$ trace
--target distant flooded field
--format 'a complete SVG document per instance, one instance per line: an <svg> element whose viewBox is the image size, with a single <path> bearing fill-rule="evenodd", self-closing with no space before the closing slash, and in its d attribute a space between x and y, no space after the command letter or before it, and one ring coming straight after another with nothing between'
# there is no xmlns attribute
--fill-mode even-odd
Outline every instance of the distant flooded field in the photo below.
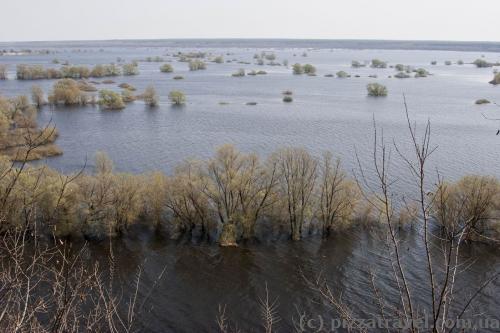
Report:
<svg viewBox="0 0 500 333"><path fill-rule="evenodd" d="M484 98L493 102L500 101L500 89L487 83L492 79L494 68L477 68L472 64L477 58L497 63L500 59L500 52L411 50L321 49L295 48L292 42L274 42L272 47L236 47L236 41L225 47L211 47L209 42L158 43L136 41L123 43L62 43L35 45L50 50L51 54L5 55L0 58L0 63L8 65L9 80L0 81L0 94L8 96L30 93L31 86L38 83L48 95L55 80L15 81L16 64L37 64L57 68L63 65L53 63L54 59L74 65L118 64L138 61L139 75L111 77L115 84L99 84L96 88L120 91L119 84L130 83L140 93L150 84L155 85L161 103L156 109L149 109L140 101L129 104L123 112L103 112L97 107L44 107L38 116L41 124L52 121L61 133L57 143L65 153L61 156L46 160L49 165L64 172L82 167L86 156L92 161L95 151L104 151L113 159L119 170L137 172L152 170L169 171L185 158L208 158L219 145L231 142L244 152L254 152L265 155L282 146L302 146L316 154L329 150L341 158L347 170L355 167L355 148L363 161L371 152L373 116L388 138L394 138L403 143L408 139L402 94L406 95L411 117L420 124L430 119L433 128L432 141L439 147L433 159L445 177L455 178L470 173L499 175L500 167L497 161L499 142L495 136L499 124L485 119L482 114L495 117L500 111L494 104L475 105L476 100ZM206 70L190 71L187 64L172 56L179 52L205 52ZM425 69L432 75L421 78L394 79L398 71L393 66L398 64ZM389 93L386 98L367 98L366 85L375 81L387 86ZM185 92L187 103L181 108L172 108L167 96L172 89ZM292 75L292 66L297 63L316 66L316 76ZM387 68L351 67L352 60L363 62L378 59L387 62ZM263 53L276 55L275 66L266 65L272 61L264 60L264 65L258 65L254 55ZM239 69L265 71L266 75L232 77ZM282 93L285 89L293 92L293 102L284 104ZM174 73L162 73L159 68L166 63L173 67ZM340 71L348 73L350 78L324 77ZM209 62L217 56L223 56L224 63ZM148 58L161 57L162 62L146 62ZM21 44L17 49L30 48L29 44ZM173 76L182 76L184 80L174 80ZM10 47L0 44L0 49ZM461 59L465 64L457 64Z"/></svg>
<svg viewBox="0 0 500 333"><path fill-rule="evenodd" d="M16 80L16 65L41 65L45 68L60 69L64 66L94 66L114 63L119 67L136 62L137 75L86 78L97 90L106 89L121 93L125 83L136 88L134 94L139 95L152 84L160 100L156 107L148 107L142 98L128 104L120 111L105 110L97 104L82 106L44 105L37 114L39 125L54 124L60 134L55 143L64 154L37 161L65 173L78 171L85 166L90 174L95 170L94 155L99 151L105 152L115 164L115 170L137 174L160 170L170 176L179 164L188 159L208 160L221 145L232 144L244 153L255 153L264 158L282 147L302 147L317 157L327 150L340 159L349 178L360 165L372 170L375 125L392 151L390 175L395 179L392 190L401 194L415 192L415 183L405 162L396 156L395 143L404 153L412 148L404 105L406 99L411 119L421 131L429 119L431 126L431 145L437 147L428 164L428 184L434 185L439 176L453 181L470 174L500 177L500 136L495 135L500 126L500 113L500 86L489 83L500 68L500 46L492 43L359 42L254 40L248 41L187 40L183 41L138 41L30 43L0 43L0 65L6 65L7 80L0 80L0 96L31 95L33 85L39 85L47 98L56 79ZM300 242L289 241L287 233L273 234L258 230L256 239L241 242L239 248L224 248L188 237L173 240L163 234L133 226L127 236L113 243L117 276L127 297L135 292L136 266L143 265L141 286L152 286L164 268L164 276L152 295L139 293L149 298L147 313L141 319L141 329L153 332L211 332L217 330L216 319L220 305L227 305L227 314L244 332L261 330L260 306L267 287L272 299L278 298L276 309L280 316L279 331L293 332L303 315L329 318L328 303L311 290L305 279L324 274L335 293L344 294L347 305L356 309L358 315L368 318L378 315L372 288L372 274L377 276L378 287L386 297L399 302L386 234L377 227L341 232L327 239L312 231ZM457 304L461 306L466 298L465 288L489 277L500 269L500 253L497 246L465 244L459 256L469 267L457 283ZM424 268L425 246L420 225L401 230L401 247L408 279L418 304L429 308L428 291L421 283L428 277ZM498 298L499 281L495 280L479 294L474 311L486 317L498 316L500 305ZM108 241L91 245L85 255L92 259L107 258ZM367 86L371 82L387 87L386 97L368 97ZM207 69L194 70L182 56L195 54ZM314 75L294 74L294 64L315 66ZM172 91L183 92L186 102L172 105ZM433 239L432 256L442 258L438 240ZM366 183L375 184L377 180L373 172L367 172ZM478 58L494 66L478 67L474 63ZM492 103L476 104L482 98ZM385 64L377 66L374 58ZM98 96L98 90L87 94Z"/></svg>

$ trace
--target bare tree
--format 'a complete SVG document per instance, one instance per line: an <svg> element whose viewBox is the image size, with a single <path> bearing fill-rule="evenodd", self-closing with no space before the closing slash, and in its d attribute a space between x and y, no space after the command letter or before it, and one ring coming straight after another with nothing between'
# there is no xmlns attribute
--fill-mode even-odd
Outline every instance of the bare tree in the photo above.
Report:
<svg viewBox="0 0 500 333"><path fill-rule="evenodd" d="M317 177L317 173L318 163L306 150L294 148L286 148L275 153L274 157L277 161L277 166L279 178L279 193L286 208L288 221L290 225L291 233L292 240L300 240L302 236L303 228L304 223L307 217L311 215L311 200Z"/></svg>

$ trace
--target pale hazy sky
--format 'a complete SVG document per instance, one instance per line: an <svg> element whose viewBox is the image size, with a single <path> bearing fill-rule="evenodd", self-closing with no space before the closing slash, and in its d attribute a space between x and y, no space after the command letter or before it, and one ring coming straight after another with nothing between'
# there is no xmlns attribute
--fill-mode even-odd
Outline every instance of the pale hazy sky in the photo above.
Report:
<svg viewBox="0 0 500 333"><path fill-rule="evenodd" d="M377 0L187 0L1 0L0 41L57 40L159 38L310 38L333 39L399 39L500 41L500 0Z"/></svg>

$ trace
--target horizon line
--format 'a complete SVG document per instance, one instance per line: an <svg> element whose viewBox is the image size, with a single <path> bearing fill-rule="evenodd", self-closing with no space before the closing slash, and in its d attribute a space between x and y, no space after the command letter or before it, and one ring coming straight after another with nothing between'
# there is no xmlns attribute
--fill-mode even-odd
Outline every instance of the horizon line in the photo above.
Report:
<svg viewBox="0 0 500 333"><path fill-rule="evenodd" d="M439 42L470 44L477 43L500 44L500 41L476 40L461 40L429 39L389 39L383 38L379 39L375 38L314 38L292 37L170 37L168 38L123 38L89 39L69 39L25 40L13 40L7 41L1 40L0 43L30 43L65 42L108 42L131 41L174 41L205 40L210 41L233 40L240 40L257 41L261 40L276 41L338 41L381 42L414 42L441 43Z"/></svg>

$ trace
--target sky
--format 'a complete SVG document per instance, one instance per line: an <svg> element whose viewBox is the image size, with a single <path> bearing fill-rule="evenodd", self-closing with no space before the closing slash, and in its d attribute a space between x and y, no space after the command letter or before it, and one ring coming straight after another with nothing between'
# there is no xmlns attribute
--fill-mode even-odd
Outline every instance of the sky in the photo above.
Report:
<svg viewBox="0 0 500 333"><path fill-rule="evenodd" d="M207 38L276 38L430 40L483 41L500 41L500 0L377 0L176 0L1 0L0 41L89 40L128 39Z"/></svg>

